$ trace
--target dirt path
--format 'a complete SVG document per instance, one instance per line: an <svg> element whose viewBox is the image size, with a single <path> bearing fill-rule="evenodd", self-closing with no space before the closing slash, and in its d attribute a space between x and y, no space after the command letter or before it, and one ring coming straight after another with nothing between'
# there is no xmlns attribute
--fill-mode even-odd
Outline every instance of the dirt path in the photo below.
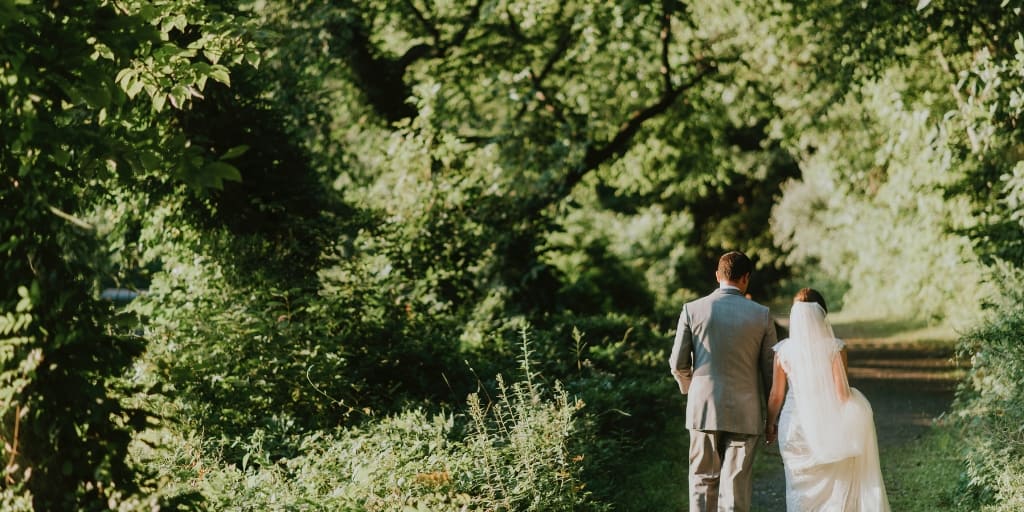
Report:
<svg viewBox="0 0 1024 512"><path fill-rule="evenodd" d="M888 448L901 445L920 437L928 428L934 419L947 411L954 395L957 372L951 360L953 349L950 343L889 343L884 341L848 339L851 385L861 391L872 404L879 441L881 459L884 467ZM770 512L785 511L785 484L781 458L776 444L760 452L756 466L753 512ZM891 477L886 475L887 488Z"/></svg>

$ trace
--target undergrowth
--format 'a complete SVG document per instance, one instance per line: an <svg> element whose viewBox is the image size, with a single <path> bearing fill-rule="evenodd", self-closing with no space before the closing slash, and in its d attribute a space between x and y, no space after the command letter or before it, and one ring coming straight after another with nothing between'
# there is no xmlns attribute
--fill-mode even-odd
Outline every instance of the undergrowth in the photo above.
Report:
<svg viewBox="0 0 1024 512"><path fill-rule="evenodd" d="M548 388L531 372L529 342L524 331L520 379L509 383L498 374L494 395L484 390L469 395L462 411L430 413L416 408L357 426L328 432L316 431L296 438L290 451L268 446L258 430L251 436L240 464L229 462L218 454L219 443L195 433L165 431L161 433L172 438L153 445L179 447L154 451L139 442L134 453L166 481L168 495L185 494L198 489L210 510L227 511L286 510L435 511L496 510L513 511L593 511L609 509L589 493L581 477L585 458L579 450L581 432L579 420L585 405L556 382ZM283 452L296 452L296 456L279 457Z"/></svg>

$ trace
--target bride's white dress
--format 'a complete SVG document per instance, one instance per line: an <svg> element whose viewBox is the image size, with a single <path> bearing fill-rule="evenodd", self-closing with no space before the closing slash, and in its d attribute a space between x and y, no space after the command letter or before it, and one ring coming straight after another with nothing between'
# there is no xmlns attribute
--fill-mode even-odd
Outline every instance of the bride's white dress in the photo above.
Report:
<svg viewBox="0 0 1024 512"><path fill-rule="evenodd" d="M821 400L808 402L797 398L800 393L822 394L821 383L811 384L801 378L800 372L804 361L792 361L796 346L786 347L792 340L786 338L775 347L787 376L787 391L784 405L779 418L778 441L785 468L787 512L831 511L842 512L859 511L886 512L890 509L880 469L876 436L871 405L857 389L849 388L849 399L836 405L837 410L817 407ZM831 357L838 357L843 345L842 341L832 338ZM801 414L800 404L815 406L813 414ZM842 380L845 386L846 377L843 371ZM817 440L808 438L818 434ZM836 367L843 370L840 362ZM828 443L822 450L822 443Z"/></svg>

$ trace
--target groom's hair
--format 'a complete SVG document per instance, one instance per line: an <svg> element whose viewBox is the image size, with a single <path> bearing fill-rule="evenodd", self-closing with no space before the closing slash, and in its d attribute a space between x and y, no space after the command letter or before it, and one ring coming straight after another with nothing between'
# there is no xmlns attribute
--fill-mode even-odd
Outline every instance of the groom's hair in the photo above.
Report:
<svg viewBox="0 0 1024 512"><path fill-rule="evenodd" d="M744 254L738 251L732 251L721 256L718 266L718 272L726 279L730 281L736 281L745 275L751 273L754 266L751 260Z"/></svg>
<svg viewBox="0 0 1024 512"><path fill-rule="evenodd" d="M823 295L819 292L811 288L803 288L797 292L794 298L794 302L813 302L819 304L826 313L829 312Z"/></svg>

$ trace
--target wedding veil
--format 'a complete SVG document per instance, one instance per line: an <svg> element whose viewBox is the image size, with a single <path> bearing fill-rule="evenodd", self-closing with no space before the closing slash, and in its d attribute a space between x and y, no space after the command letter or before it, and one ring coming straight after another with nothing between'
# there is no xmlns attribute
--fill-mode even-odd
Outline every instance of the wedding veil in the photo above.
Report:
<svg viewBox="0 0 1024 512"><path fill-rule="evenodd" d="M795 419L802 429L816 463L826 463L840 460L860 454L864 448L860 431L862 427L849 400L849 388L847 378L841 362L834 364L839 355L841 344L836 340L831 326L822 307L815 302L795 302L791 309L788 342L780 347L779 354L788 377L796 411ZM846 401L841 399L840 390L845 390ZM834 366L838 374L833 375Z"/></svg>

